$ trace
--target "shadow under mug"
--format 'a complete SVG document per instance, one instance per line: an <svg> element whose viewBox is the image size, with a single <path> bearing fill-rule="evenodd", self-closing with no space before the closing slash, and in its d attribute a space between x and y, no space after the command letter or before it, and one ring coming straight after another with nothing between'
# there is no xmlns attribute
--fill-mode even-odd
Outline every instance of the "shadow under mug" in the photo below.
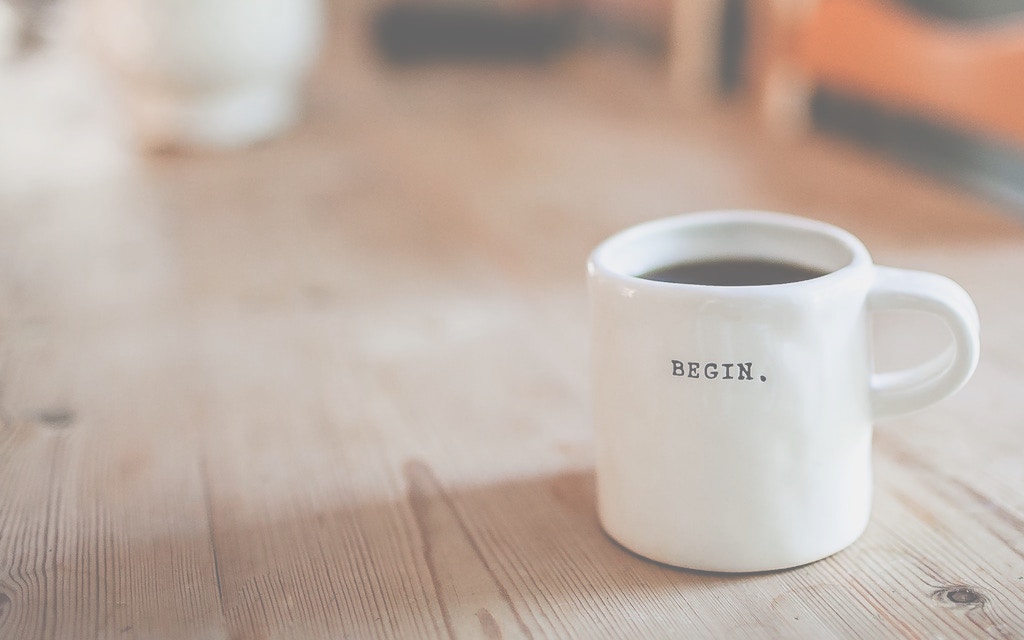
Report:
<svg viewBox="0 0 1024 640"><path fill-rule="evenodd" d="M873 420L925 407L957 391L973 374L979 355L979 322L974 304L959 284L936 274L875 266L863 244L848 232L824 223L784 214L753 211L722 211L689 214L646 223L615 235L593 250L588 265L592 331L592 371L598 505L601 523L610 536L637 554L668 564L706 571L751 572L794 567L826 557L856 541L868 523L871 501L871 438ZM911 369L881 374L873 371L869 315L876 310L918 310L938 315L951 330L952 348ZM771 284L729 286L657 281L642 276L673 264L730 259L788 263L821 273L815 278Z"/></svg>

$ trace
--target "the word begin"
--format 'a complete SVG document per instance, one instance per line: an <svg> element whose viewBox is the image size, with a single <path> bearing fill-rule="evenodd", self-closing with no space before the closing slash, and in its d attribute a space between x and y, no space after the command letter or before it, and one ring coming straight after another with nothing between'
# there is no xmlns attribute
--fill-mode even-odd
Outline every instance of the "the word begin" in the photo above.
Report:
<svg viewBox="0 0 1024 640"><path fill-rule="evenodd" d="M752 370L753 362L735 363L719 363L713 362L705 363L690 361L686 362L672 359L672 376L698 379L750 381L754 379ZM765 382L767 377L759 376L760 381Z"/></svg>

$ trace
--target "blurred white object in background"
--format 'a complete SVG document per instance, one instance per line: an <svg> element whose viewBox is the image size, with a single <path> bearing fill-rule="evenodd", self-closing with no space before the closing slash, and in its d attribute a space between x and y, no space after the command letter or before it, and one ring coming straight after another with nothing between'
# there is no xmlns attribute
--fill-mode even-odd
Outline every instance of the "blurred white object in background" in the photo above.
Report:
<svg viewBox="0 0 1024 640"><path fill-rule="evenodd" d="M22 21L21 17L11 4L5 0L0 0L0 63L13 58L19 48L21 39Z"/></svg>
<svg viewBox="0 0 1024 640"><path fill-rule="evenodd" d="M243 146L272 136L291 126L299 115L304 82L319 50L324 26L322 0L89 0L84 17L90 44L112 76L140 141L146 147L194 147L207 148Z"/></svg>

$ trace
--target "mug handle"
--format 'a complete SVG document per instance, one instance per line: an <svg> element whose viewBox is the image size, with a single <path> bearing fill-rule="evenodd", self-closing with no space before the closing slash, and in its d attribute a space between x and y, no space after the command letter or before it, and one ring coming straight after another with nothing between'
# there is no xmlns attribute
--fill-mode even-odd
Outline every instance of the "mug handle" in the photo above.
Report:
<svg viewBox="0 0 1024 640"><path fill-rule="evenodd" d="M950 279L933 273L876 266L874 282L868 294L867 307L869 311L894 310L915 310L928 312L939 316L952 332L953 344L945 352L917 366L897 371L872 374L870 383L873 412L876 418L891 416L917 410L943 399L961 388L972 375L978 363L980 347L978 314L975 305L965 290Z"/></svg>

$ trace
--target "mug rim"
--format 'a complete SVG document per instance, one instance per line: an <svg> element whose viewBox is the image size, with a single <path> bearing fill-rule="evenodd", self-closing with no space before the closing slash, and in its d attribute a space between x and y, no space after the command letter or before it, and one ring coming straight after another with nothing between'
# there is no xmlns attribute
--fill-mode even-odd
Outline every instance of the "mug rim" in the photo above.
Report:
<svg viewBox="0 0 1024 640"><path fill-rule="evenodd" d="M739 209L690 212L651 220L623 229L604 240L592 251L588 259L588 273L589 277L602 276L625 281L632 285L668 289L741 293L762 292L782 287L787 288L820 286L872 265L870 254L863 243L850 232L829 223L792 214L761 210ZM634 273L637 269L616 269L610 263L614 261L615 252L624 252L639 243L657 236L682 232L689 229L727 227L762 227L810 235L830 241L847 252L848 256L839 267L827 269L824 274L810 279L769 284L723 285L660 281L642 277L645 273L678 263L682 260L665 261ZM738 255L722 252L717 255L724 258Z"/></svg>

